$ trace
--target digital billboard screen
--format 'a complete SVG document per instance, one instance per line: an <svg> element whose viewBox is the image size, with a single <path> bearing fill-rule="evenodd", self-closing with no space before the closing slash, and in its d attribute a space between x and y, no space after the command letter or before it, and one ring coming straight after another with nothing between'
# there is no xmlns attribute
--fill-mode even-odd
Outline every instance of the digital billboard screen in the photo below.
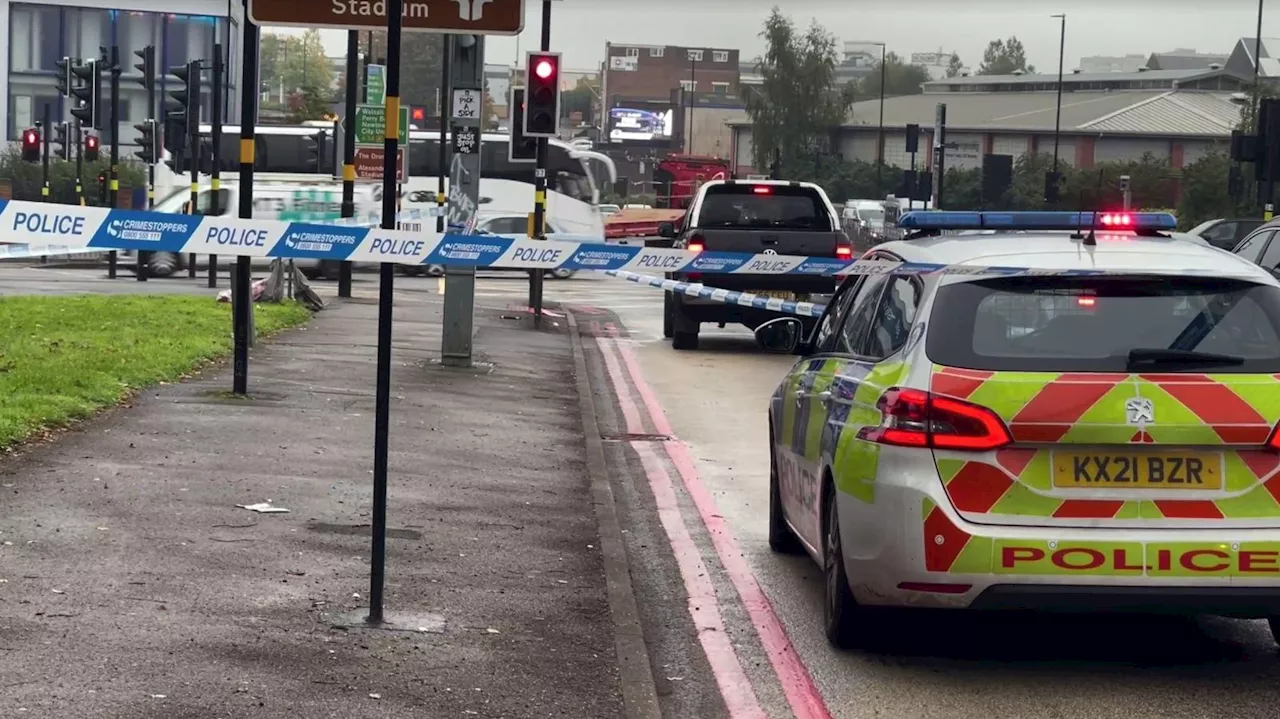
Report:
<svg viewBox="0 0 1280 719"><path fill-rule="evenodd" d="M646 142L666 142L671 140L674 134L674 108L670 105L643 105L638 103L633 105L624 104L610 109L608 138L611 143Z"/></svg>

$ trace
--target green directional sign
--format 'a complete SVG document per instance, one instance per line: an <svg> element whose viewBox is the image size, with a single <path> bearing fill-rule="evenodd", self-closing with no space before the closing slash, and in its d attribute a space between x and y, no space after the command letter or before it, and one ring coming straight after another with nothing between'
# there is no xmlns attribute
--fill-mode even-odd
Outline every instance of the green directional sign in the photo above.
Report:
<svg viewBox="0 0 1280 719"><path fill-rule="evenodd" d="M357 106L355 123L356 145L382 145L386 136L385 105L363 104ZM409 107L401 107L398 138L401 145L407 145L409 140Z"/></svg>
<svg viewBox="0 0 1280 719"><path fill-rule="evenodd" d="M367 94L366 103L381 105L385 103L386 93L386 66L382 65L375 65L371 64L366 67L366 80Z"/></svg>

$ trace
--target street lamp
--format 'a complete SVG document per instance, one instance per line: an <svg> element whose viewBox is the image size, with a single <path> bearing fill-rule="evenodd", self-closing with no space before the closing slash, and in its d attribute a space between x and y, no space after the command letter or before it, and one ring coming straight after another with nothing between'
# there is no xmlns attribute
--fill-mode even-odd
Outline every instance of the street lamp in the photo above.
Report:
<svg viewBox="0 0 1280 719"><path fill-rule="evenodd" d="M1047 195L1045 199L1047 204L1052 199L1056 200L1059 165L1060 135L1063 83L1064 62L1065 52L1065 30L1066 14L1055 14L1050 17L1061 20L1059 64L1058 73L1056 110L1054 138L1054 153L1052 173L1052 182L1055 188L1052 198Z"/></svg>

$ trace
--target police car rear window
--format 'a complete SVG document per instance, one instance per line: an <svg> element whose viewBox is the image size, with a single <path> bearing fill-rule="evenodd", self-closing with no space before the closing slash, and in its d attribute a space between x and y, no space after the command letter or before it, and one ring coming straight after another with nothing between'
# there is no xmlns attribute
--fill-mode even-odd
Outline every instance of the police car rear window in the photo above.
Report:
<svg viewBox="0 0 1280 719"><path fill-rule="evenodd" d="M1087 372L1157 372L1280 373L1280 288L1221 278L1147 277L1082 278L1078 277L997 278L940 286L929 321L926 351L932 362L947 366L984 370Z"/></svg>

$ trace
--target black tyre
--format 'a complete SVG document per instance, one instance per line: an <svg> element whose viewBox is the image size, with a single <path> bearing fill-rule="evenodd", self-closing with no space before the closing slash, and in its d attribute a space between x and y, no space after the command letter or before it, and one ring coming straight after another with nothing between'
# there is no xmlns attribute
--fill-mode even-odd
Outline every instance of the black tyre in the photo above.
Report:
<svg viewBox="0 0 1280 719"><path fill-rule="evenodd" d="M670 292L664 292L664 298L663 321L663 338L672 339L674 331L674 312L672 296Z"/></svg>
<svg viewBox="0 0 1280 719"><path fill-rule="evenodd" d="M690 332L674 331L672 337L672 349L686 351L697 350L699 345L699 336L697 332Z"/></svg>
<svg viewBox="0 0 1280 719"><path fill-rule="evenodd" d="M1273 638L1273 640L1280 644L1280 617L1271 617L1267 619Z"/></svg>
<svg viewBox="0 0 1280 719"><path fill-rule="evenodd" d="M862 610L857 604L850 589L844 561L834 486L828 482L824 495L824 506L825 512L823 548L824 590L824 628L828 641L834 646L841 649L856 649L864 644L865 621Z"/></svg>
<svg viewBox="0 0 1280 719"><path fill-rule="evenodd" d="M697 350L699 344L698 339L700 323L687 317L683 311L678 297L671 296L672 346L674 350Z"/></svg>
<svg viewBox="0 0 1280 719"><path fill-rule="evenodd" d="M768 534L770 547L774 552L791 555L801 554L804 550L798 538L786 521L781 498L780 483L777 467L776 452L772 445L774 433L772 423L770 423L770 486L769 509L769 529Z"/></svg>
<svg viewBox="0 0 1280 719"><path fill-rule="evenodd" d="M179 267L180 262L177 254L170 252L152 252L147 260L148 275L151 277L161 278L170 277L176 272Z"/></svg>

